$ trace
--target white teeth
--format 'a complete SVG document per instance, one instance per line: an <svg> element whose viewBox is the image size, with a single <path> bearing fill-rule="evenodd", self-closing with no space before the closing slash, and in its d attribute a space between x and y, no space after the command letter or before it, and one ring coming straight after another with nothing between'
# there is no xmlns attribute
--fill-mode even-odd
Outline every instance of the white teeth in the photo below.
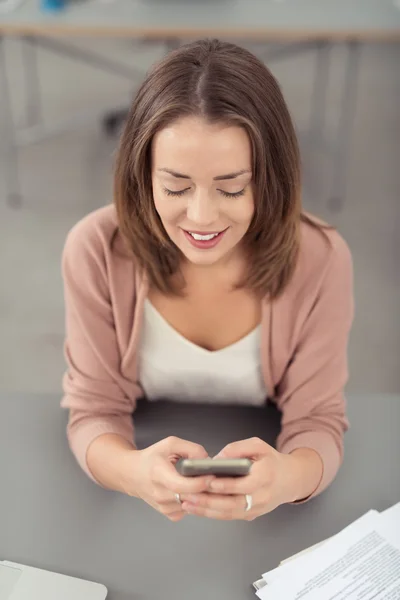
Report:
<svg viewBox="0 0 400 600"><path fill-rule="evenodd" d="M218 233L210 234L206 235L202 235L190 232L188 232L195 240L200 241L207 241L212 239L218 235Z"/></svg>

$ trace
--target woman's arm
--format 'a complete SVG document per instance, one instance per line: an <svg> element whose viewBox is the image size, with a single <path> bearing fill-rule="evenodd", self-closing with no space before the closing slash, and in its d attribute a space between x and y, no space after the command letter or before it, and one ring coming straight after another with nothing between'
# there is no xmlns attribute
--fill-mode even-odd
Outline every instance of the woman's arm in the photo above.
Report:
<svg viewBox="0 0 400 600"><path fill-rule="evenodd" d="M65 394L61 405L69 409L68 438L71 449L80 465L91 478L114 484L108 473L109 467L102 468L95 456L104 454L99 449L109 444L111 465L124 448L133 447L133 432L132 415L139 389L135 383L123 377L120 371L121 356L118 347L105 255L108 242L106 234L100 228L93 215L88 216L70 231L65 245L62 262L65 296L66 322L66 336L65 351L68 367L63 382ZM90 465L87 460L88 447L101 435L114 442L107 442L106 438L93 446Z"/></svg>
<svg viewBox="0 0 400 600"><path fill-rule="evenodd" d="M282 429L277 441L277 450L288 454L299 449L312 449L322 458L323 472L319 482L312 494L314 496L323 491L335 477L343 458L343 437L348 425L345 411L344 388L348 378L347 357L348 339L353 317L353 280L351 255L346 243L337 234L331 238L332 248L316 301L303 326L294 356L278 387L276 399L278 406L282 412ZM307 460L304 456L299 464L307 471Z"/></svg>
<svg viewBox="0 0 400 600"><path fill-rule="evenodd" d="M129 493L130 496L137 496L136 487L131 477L127 480L127 473L135 474L134 464L137 451L132 444L119 435L111 434L103 434L96 438L89 446L87 450L86 457L87 465L94 479L102 486L109 489L123 493Z"/></svg>

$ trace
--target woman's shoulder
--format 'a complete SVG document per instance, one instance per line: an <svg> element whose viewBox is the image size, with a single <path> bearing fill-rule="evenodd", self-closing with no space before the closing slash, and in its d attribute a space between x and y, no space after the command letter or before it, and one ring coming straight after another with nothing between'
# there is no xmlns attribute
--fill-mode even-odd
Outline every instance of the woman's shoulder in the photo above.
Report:
<svg viewBox="0 0 400 600"><path fill-rule="evenodd" d="M73 250L75 249L81 252L103 252L112 246L112 243L118 230L118 227L115 209L113 205L108 205L91 212L85 216L74 225L68 233L65 245L67 249Z"/></svg>
<svg viewBox="0 0 400 600"><path fill-rule="evenodd" d="M302 253L310 257L315 257L322 256L326 258L342 254L350 255L350 251L347 243L335 227L330 226L329 224L309 213L303 213L303 217L301 225L301 237L300 248Z"/></svg>
<svg viewBox="0 0 400 600"><path fill-rule="evenodd" d="M88 277L94 280L98 277L107 279L115 271L121 271L122 260L132 274L132 259L128 253L121 237L119 230L115 207L111 205L107 205L88 214L73 226L67 235L63 251L62 260L64 271L69 263L83 277Z"/></svg>
<svg viewBox="0 0 400 600"><path fill-rule="evenodd" d="M314 283L320 282L329 269L348 271L352 266L352 259L350 250L347 243L337 230L312 215L305 213L302 222L300 232L300 248L298 262L296 270L295 280L300 284L305 282Z"/></svg>

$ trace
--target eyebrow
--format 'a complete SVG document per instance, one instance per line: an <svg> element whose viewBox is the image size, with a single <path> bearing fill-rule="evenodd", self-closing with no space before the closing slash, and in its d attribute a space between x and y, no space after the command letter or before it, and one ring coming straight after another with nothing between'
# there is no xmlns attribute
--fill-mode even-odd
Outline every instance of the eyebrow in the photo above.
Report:
<svg viewBox="0 0 400 600"><path fill-rule="evenodd" d="M236 172L229 173L227 174L214 177L213 180L217 181L234 179L245 173L251 173L251 170L243 169ZM167 168L160 168L159 171L165 172L177 178L182 179L186 179L190 180L192 178L188 175L186 175Z"/></svg>

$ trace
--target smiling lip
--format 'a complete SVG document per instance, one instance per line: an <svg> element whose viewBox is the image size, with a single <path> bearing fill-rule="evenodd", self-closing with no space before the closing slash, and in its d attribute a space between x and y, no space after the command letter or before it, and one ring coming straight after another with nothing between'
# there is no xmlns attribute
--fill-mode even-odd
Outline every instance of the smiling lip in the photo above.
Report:
<svg viewBox="0 0 400 600"><path fill-rule="evenodd" d="M219 232L216 231L212 232L191 231L191 233L202 235L214 235L216 236L209 240L198 240L194 239L192 235L186 230L182 230L184 234L187 239L191 244L193 246L199 249L203 249L204 250L214 248L221 240L226 232L228 228L224 230Z"/></svg>
<svg viewBox="0 0 400 600"><path fill-rule="evenodd" d="M207 231L189 230L185 230L183 231L188 232L201 235L212 235L222 233L222 231Z"/></svg>

